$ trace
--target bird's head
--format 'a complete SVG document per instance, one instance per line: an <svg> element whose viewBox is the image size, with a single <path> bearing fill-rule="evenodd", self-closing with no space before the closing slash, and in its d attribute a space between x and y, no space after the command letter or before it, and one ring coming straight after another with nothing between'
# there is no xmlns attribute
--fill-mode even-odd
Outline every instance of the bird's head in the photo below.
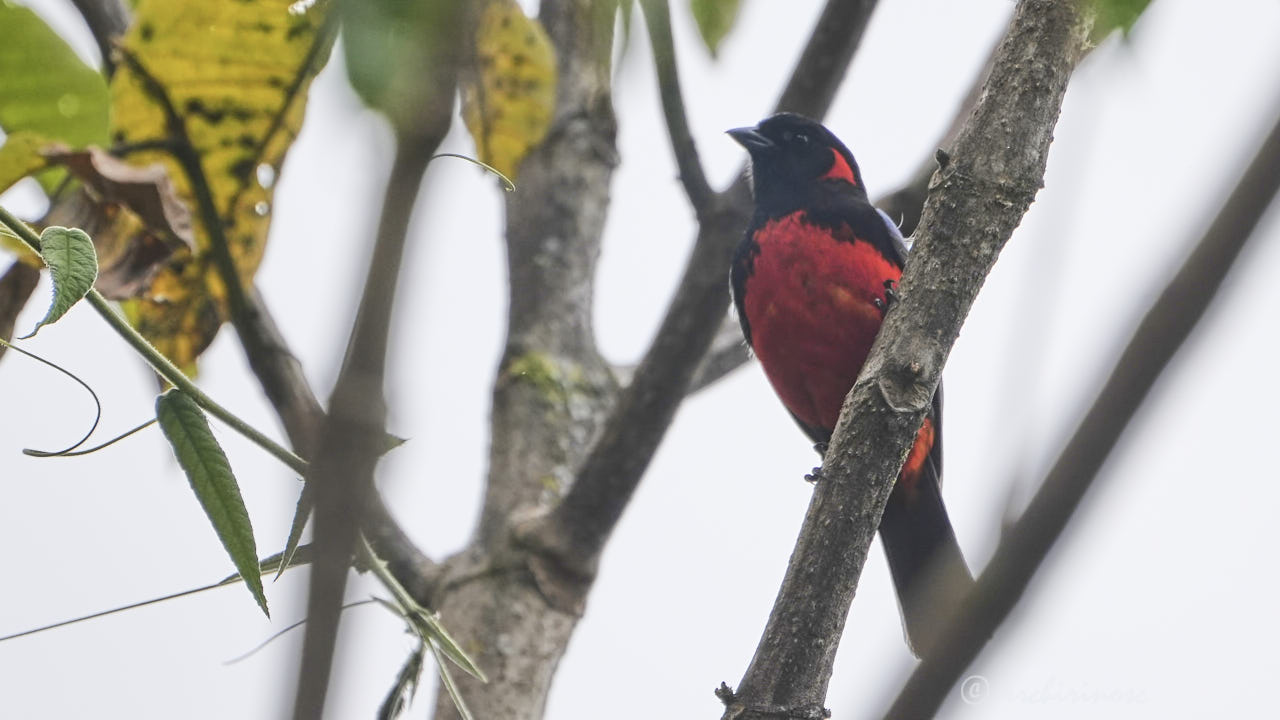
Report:
<svg viewBox="0 0 1280 720"><path fill-rule="evenodd" d="M823 184L845 184L865 194L860 171L852 154L840 140L820 123L794 113L779 113L764 120L755 126L730 129L727 133L750 153L752 183L758 204L786 204L787 196L808 194Z"/></svg>

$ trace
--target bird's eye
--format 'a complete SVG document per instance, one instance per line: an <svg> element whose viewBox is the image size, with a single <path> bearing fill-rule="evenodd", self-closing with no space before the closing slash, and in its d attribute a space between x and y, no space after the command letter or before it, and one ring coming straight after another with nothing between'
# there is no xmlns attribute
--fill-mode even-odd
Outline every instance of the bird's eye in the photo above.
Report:
<svg viewBox="0 0 1280 720"><path fill-rule="evenodd" d="M794 135L794 140L799 144L804 145L808 143L810 139L806 133L802 132L799 132Z"/></svg>

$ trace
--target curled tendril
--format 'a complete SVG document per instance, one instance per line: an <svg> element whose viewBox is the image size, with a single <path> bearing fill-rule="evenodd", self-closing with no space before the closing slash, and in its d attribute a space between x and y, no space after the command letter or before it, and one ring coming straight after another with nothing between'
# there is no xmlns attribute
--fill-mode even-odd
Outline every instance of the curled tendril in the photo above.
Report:
<svg viewBox="0 0 1280 720"><path fill-rule="evenodd" d="M515 191L515 185L507 176L493 167L477 159L464 155L453 153L440 153L432 156L433 160L437 158L448 157L456 158L470 162L497 176L501 181L505 191L510 192Z"/></svg>
<svg viewBox="0 0 1280 720"><path fill-rule="evenodd" d="M224 662L223 665L230 665L238 663L254 655L285 634L301 626L307 622L307 618L304 617L273 634L261 643L245 653L241 655ZM360 606L380 602L376 599L372 598L342 605L339 610L345 610Z"/></svg>
<svg viewBox="0 0 1280 720"><path fill-rule="evenodd" d="M61 453L46 455L40 454L36 451L24 451L26 454L38 457L71 457L87 455L96 452L127 438L132 435L149 427L157 422L157 418L153 418L105 442L91 448L85 450L71 451L65 451Z"/></svg>
<svg viewBox="0 0 1280 720"><path fill-rule="evenodd" d="M0 338L0 344L21 354L54 369L70 378L85 389L91 397L95 405L95 417L87 433L78 441L66 449L54 452L29 449L24 449L23 453L29 456L38 457L45 457L64 456L71 453L88 441L98 426L102 412L102 407L98 397L93 389L83 380L68 370L46 359L14 345Z"/></svg>

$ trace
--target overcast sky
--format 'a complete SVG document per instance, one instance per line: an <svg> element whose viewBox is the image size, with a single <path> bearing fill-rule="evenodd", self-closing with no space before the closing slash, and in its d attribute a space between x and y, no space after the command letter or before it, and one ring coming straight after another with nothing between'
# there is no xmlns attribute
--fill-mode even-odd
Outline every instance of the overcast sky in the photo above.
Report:
<svg viewBox="0 0 1280 720"><path fill-rule="evenodd" d="M987 561L1005 517L1020 510L1145 308L1199 235L1280 110L1280 4L1255 0L1158 0L1125 44L1114 38L1085 61L1068 92L1043 189L982 291L946 369L946 494L962 547L976 569ZM1252 716L1273 705L1274 648L1280 639L1274 554L1280 473L1274 461L1277 335L1280 218L1273 207L1196 335L1166 373L1041 575L970 672L986 692L971 705L954 693L942 715L955 718ZM557 673L548 718L719 717L713 687L740 679L763 628L811 492L802 477L817 460L753 364L686 402L610 544L585 616ZM81 389L12 353L0 365L1 552L7 573L0 634L208 583L233 571L158 431L148 431L105 453L77 459L30 459L20 449L63 447L82 432L92 410ZM417 213L398 307L388 390L392 431L411 440L383 461L378 481L393 509L423 548L439 559L464 545L478 511L487 449L489 390L503 340L505 297L501 190L465 162L434 163ZM296 571L267 588L274 621L266 621L242 587L230 588L0 645L0 718L277 717L291 702L301 633L291 634L240 664L223 665L303 614L306 574ZM389 132L351 95L337 54L313 87L305 126L280 177L271 241L257 281L313 383L327 396L347 335L390 155ZM1012 10L1007 0L886 0L876 14L827 124L853 149L873 197L896 188L930 152ZM693 224L662 129L647 44L637 33L617 71L620 164L597 286L596 332L606 355L620 364L636 361L650 340L692 242ZM745 158L723 129L754 123L771 107L821 3L749 1L716 62L707 57L679 0L673 18L693 131L714 185L727 185ZM884 561L876 544L853 605L828 701L836 719L875 716L911 667ZM96 388L104 404L103 438L149 418L156 388L147 370L90 310L80 308L24 346L67 366ZM394 616L375 606L346 613L330 718L370 718L413 643ZM282 546L299 485L287 470L225 428L215 427L239 477L263 555ZM202 359L202 386L259 427L280 434L229 329ZM66 1L34 2L91 59L93 47ZM42 288L17 325L24 332L44 313ZM474 152L459 123L443 150ZM4 203L34 213L30 194L15 190ZM378 590L363 578L349 592L357 600ZM422 718L430 708L427 688L411 712Z"/></svg>

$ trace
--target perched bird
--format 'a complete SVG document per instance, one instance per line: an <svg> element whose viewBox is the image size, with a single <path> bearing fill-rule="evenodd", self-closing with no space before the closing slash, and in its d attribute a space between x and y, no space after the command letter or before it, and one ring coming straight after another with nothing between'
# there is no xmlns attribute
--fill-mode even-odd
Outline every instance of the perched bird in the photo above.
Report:
<svg viewBox="0 0 1280 720"><path fill-rule="evenodd" d="M853 385L875 339L906 260L907 249L896 224L870 203L857 163L845 145L821 124L795 114L781 113L754 126L728 130L728 134L750 153L755 212L731 263L731 288L742 330L778 396L804 432L821 448L829 441L845 397ZM889 499L879 528L902 612L908 644L917 655L927 653L955 601L972 583L941 496L941 392L939 388Z"/></svg>

